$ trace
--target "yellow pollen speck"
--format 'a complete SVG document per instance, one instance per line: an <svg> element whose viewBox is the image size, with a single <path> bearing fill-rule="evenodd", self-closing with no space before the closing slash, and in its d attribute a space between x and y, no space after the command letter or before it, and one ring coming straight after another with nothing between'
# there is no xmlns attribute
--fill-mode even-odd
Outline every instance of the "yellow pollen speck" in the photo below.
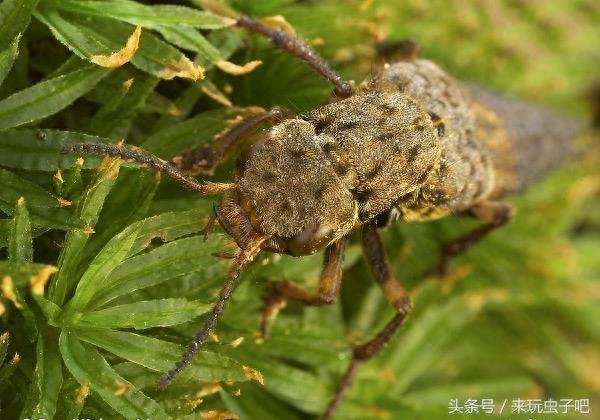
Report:
<svg viewBox="0 0 600 420"><path fill-rule="evenodd" d="M82 404L85 400L89 394L90 390L89 386L86 384L82 384L76 391L75 398L75 400L78 404Z"/></svg>
<svg viewBox="0 0 600 420"><path fill-rule="evenodd" d="M211 85L204 86L201 88L202 92L220 104L225 105L223 106L229 107L233 106L232 102L226 97L224 93L220 91L217 87L211 84Z"/></svg>
<svg viewBox="0 0 600 420"><path fill-rule="evenodd" d="M114 392L113 390L113 395L116 396L120 396L126 394L131 389L131 385L122 383L117 381L115 382L116 388Z"/></svg>
<svg viewBox="0 0 600 420"><path fill-rule="evenodd" d="M85 161L84 160L82 157L80 157L75 161L75 165L79 167L82 167L83 166Z"/></svg>
<svg viewBox="0 0 600 420"><path fill-rule="evenodd" d="M32 294L42 296L44 293L44 288L48 281L51 275L58 271L57 267L49 265L41 269L39 273L35 275L30 277L30 289Z"/></svg>
<svg viewBox="0 0 600 420"><path fill-rule="evenodd" d="M130 89L134 82L134 78L130 78L126 80L121 84L126 91Z"/></svg>
<svg viewBox="0 0 600 420"><path fill-rule="evenodd" d="M196 399L191 399L184 401L184 403L185 405L190 407L193 409L194 409L203 403L203 399L199 398L194 398Z"/></svg>
<svg viewBox="0 0 600 420"><path fill-rule="evenodd" d="M201 412L200 415L203 420L230 420L239 419L239 417L235 414L229 411L225 411L209 410L211 411Z"/></svg>
<svg viewBox="0 0 600 420"><path fill-rule="evenodd" d="M218 392L222 389L221 385L217 382L208 382L210 383L203 384L200 390L196 393L196 397L200 398L205 396L214 394Z"/></svg>
<svg viewBox="0 0 600 420"><path fill-rule="evenodd" d="M64 180L62 176L62 173L59 168L55 174L54 174L53 178L60 184L61 184L65 181Z"/></svg>
<svg viewBox="0 0 600 420"><path fill-rule="evenodd" d="M267 17L261 19L261 22L267 26L273 29L281 31L293 37L296 37L296 31L290 23L281 15L277 15L273 16Z"/></svg>
<svg viewBox="0 0 600 420"><path fill-rule="evenodd" d="M18 302L17 297L15 293L14 288L12 277L8 275L4 276L0 285L0 290L5 298L9 300L14 304L16 308L21 309L22 305Z"/></svg>
<svg viewBox="0 0 600 420"><path fill-rule="evenodd" d="M21 196L17 201L17 205L20 207L23 207L25 205L25 201L24 197Z"/></svg>
<svg viewBox="0 0 600 420"><path fill-rule="evenodd" d="M67 207L71 205L72 203L72 202L61 197L58 197L57 200L59 204L60 207Z"/></svg>
<svg viewBox="0 0 600 420"><path fill-rule="evenodd" d="M158 73L159 77L166 80L170 80L177 77L187 78L196 81L203 79L205 76L205 70L203 67L194 65L194 63L183 55L179 61L170 63Z"/></svg>
<svg viewBox="0 0 600 420"><path fill-rule="evenodd" d="M129 62L137 51L142 30L141 26L137 25L132 35L128 39L124 47L120 50L109 55L95 55L90 58L90 61L102 67L113 68L119 67Z"/></svg>
<svg viewBox="0 0 600 420"><path fill-rule="evenodd" d="M90 235L95 233L95 230L90 226L85 226L82 230L84 233Z"/></svg>
<svg viewBox="0 0 600 420"><path fill-rule="evenodd" d="M234 75L243 75L248 73L252 71L261 65L262 65L262 61L258 60L251 61L241 66L230 62L225 60L222 60L215 63L216 66L221 70L226 73Z"/></svg>
<svg viewBox="0 0 600 420"><path fill-rule="evenodd" d="M244 338L243 336L235 339L229 343L233 348L237 348L240 344L241 345L244 340Z"/></svg>
<svg viewBox="0 0 600 420"><path fill-rule="evenodd" d="M262 385L264 385L264 378L262 374L257 370L249 367L247 366L242 366L245 375L249 380L253 380L261 384Z"/></svg>

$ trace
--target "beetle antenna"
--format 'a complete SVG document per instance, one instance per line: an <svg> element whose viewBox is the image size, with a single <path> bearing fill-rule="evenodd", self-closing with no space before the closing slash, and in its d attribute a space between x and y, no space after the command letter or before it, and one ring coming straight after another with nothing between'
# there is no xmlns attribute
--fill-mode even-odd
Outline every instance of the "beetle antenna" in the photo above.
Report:
<svg viewBox="0 0 600 420"><path fill-rule="evenodd" d="M204 194L221 194L232 190L236 188L235 184L229 183L199 182L194 178L183 174L173 165L165 161L147 153L143 153L127 148L99 143L78 143L65 146L61 152L66 154L73 153L96 154L101 155L116 156L124 160L131 160L148 166L157 170L189 188L200 192Z"/></svg>
<svg viewBox="0 0 600 420"><path fill-rule="evenodd" d="M241 250L236 257L229 271L227 279L220 291L218 296L218 300L205 320L201 328L196 334L193 339L187 346L181 357L172 369L163 375L160 379L158 383L159 388L163 389L179 376L182 372L191 362L194 355L205 343L208 338L210 331L215 329L219 318L223 311L225 305L231 297L236 282L241 272L259 253L262 245L268 237L262 236L256 238L250 242L246 248Z"/></svg>

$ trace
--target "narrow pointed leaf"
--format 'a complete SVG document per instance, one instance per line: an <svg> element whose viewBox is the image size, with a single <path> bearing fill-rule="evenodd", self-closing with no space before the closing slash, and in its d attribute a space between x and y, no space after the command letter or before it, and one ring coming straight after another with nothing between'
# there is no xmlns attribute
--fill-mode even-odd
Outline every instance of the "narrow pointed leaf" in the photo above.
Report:
<svg viewBox="0 0 600 420"><path fill-rule="evenodd" d="M79 383L87 385L117 412L127 418L149 418L161 420L170 418L162 408L153 400L144 394L123 378L117 374L96 349L89 345L80 342L70 329L64 329L60 335L59 346L65 364L67 368Z"/></svg>
<svg viewBox="0 0 600 420"><path fill-rule="evenodd" d="M109 275L94 298L93 305L97 307L125 294L159 284L186 274L196 273L198 282L208 279L212 280L225 272L226 263L219 262L212 254L223 249L225 242L222 237L214 235L206 241L202 236L197 236L178 240L168 243L153 250L128 259Z"/></svg>
<svg viewBox="0 0 600 420"><path fill-rule="evenodd" d="M0 4L0 51L8 47L17 38L19 34L24 32L30 21L31 14L39 0L3 0Z"/></svg>
<svg viewBox="0 0 600 420"><path fill-rule="evenodd" d="M91 328L76 328L75 331L79 339L86 341L125 359L159 372L165 372L171 369L179 359L184 347L165 341L129 332ZM207 351L201 351L196 356L188 368L182 375L182 379L205 382L218 381L244 381L249 379L242 364L220 354Z"/></svg>
<svg viewBox="0 0 600 420"><path fill-rule="evenodd" d="M54 337L52 333L46 332L43 334L39 334L36 349L36 365L33 375L33 379L27 401L22 412L22 417L41 418L51 419L55 415L57 403L60 393L63 379L62 372L62 361L58 346L58 340Z"/></svg>
<svg viewBox="0 0 600 420"><path fill-rule="evenodd" d="M118 305L95 311L83 313L80 317L77 318L74 325L86 325L98 327L113 328L125 328L144 329L156 327L163 327L181 324L192 320L210 309L210 305L196 301L188 301L182 298L175 298L171 299L163 299L135 302L130 304Z"/></svg>
<svg viewBox="0 0 600 420"><path fill-rule="evenodd" d="M94 66L90 66L39 83L14 94L0 102L0 130L15 127L39 120L62 110L89 91L103 78L107 75L110 71Z"/></svg>
<svg viewBox="0 0 600 420"><path fill-rule="evenodd" d="M76 143L110 143L110 140L104 137L94 136L82 133L67 131L39 129L6 130L0 137L0 166L38 171L55 171L59 169L71 169L78 156L71 154L64 154L60 152L65 145ZM91 155L85 156L83 168L88 169L99 166L100 159Z"/></svg>
<svg viewBox="0 0 600 420"><path fill-rule="evenodd" d="M4 50L0 50L0 86L9 72L18 54L18 48L19 42L21 38L20 33Z"/></svg>
<svg viewBox="0 0 600 420"><path fill-rule="evenodd" d="M0 210L12 216L14 212L14 204L19 198L23 197L28 206L32 223L51 228L58 228L65 229L75 227L83 228L83 222L75 215L65 207L68 203L62 199L51 194L36 184L24 179L10 171L0 168Z"/></svg>
<svg viewBox="0 0 600 420"><path fill-rule="evenodd" d="M24 199L19 199L16 206L13 219L10 226L9 235L8 253L10 261L19 262L32 262L33 255L31 226L28 213Z"/></svg>
<svg viewBox="0 0 600 420"><path fill-rule="evenodd" d="M50 293L51 300L60 305L67 294L78 280L75 276L83 254L83 250L92 232L79 229L72 229L68 233L58 261L59 270L51 286ZM84 192L77 209L77 216L92 230L98 219L106 198L110 191L118 175L121 163L120 159L110 158L105 158L99 168L95 179L89 187Z"/></svg>
<svg viewBox="0 0 600 420"><path fill-rule="evenodd" d="M57 4L61 9L94 16L108 17L153 28L159 25L164 26L179 26L184 25L202 29L219 29L231 25L233 20L219 16L183 6L171 5L164 5L148 6L132 1L123 0L115 1L84 1L62 0Z"/></svg>

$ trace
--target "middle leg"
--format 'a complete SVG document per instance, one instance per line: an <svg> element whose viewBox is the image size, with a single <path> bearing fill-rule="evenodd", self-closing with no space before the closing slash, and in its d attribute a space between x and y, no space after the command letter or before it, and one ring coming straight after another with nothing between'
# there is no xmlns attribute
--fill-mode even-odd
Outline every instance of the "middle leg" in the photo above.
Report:
<svg viewBox="0 0 600 420"><path fill-rule="evenodd" d="M371 272L382 289L387 300L396 309L396 314L374 338L353 348L352 358L341 380L335 393L328 405L323 415L323 419L330 419L348 390L352 384L358 366L378 354L389 341L402 323L411 308L411 302L407 293L397 280L392 270L386 255L375 222L363 227L362 235L363 251Z"/></svg>
<svg viewBox="0 0 600 420"><path fill-rule="evenodd" d="M295 300L306 305L312 305L316 306L330 304L334 302L339 293L342 275L342 266L345 244L345 239L343 238L328 247L325 251L325 257L319 283L319 287L317 292L311 292L292 282L286 281L280 281L274 282L269 285L264 297L263 307L261 313L261 332L263 339L268 337L270 323L276 316L285 303L287 299Z"/></svg>

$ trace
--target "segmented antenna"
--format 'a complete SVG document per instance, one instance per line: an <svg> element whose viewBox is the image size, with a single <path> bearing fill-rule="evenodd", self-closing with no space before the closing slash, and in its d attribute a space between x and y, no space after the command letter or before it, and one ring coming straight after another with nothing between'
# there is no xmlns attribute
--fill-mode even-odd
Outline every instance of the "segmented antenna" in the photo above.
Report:
<svg viewBox="0 0 600 420"><path fill-rule="evenodd" d="M204 194L221 194L235 189L235 184L227 183L199 182L192 177L184 175L175 167L171 164L149 154L135 151L130 149L117 146L98 143L76 143L78 144L66 145L61 152L67 154L74 153L97 154L101 155L116 156L124 160L131 160L148 166L161 172L189 188L200 192Z"/></svg>
<svg viewBox="0 0 600 420"><path fill-rule="evenodd" d="M218 299L202 326L193 339L187 346L180 359L171 370L164 374L160 379L158 383L159 388L163 389L167 387L191 362L195 353L204 345L208 338L210 331L215 329L219 318L223 311L225 305L229 300L236 282L241 272L254 258L259 253L261 246L268 237L259 237L249 243L247 248L241 250L231 268L228 274L228 278L219 293Z"/></svg>

